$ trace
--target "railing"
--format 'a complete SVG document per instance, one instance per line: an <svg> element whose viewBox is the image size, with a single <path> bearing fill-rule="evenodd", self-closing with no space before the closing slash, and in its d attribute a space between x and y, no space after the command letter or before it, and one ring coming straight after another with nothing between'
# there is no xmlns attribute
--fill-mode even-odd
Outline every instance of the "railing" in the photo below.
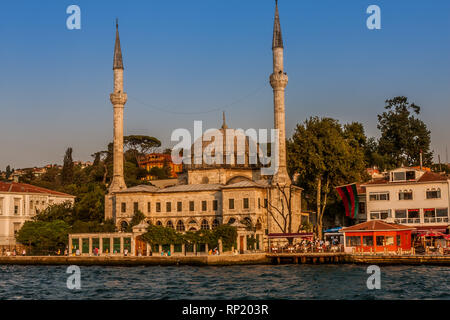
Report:
<svg viewBox="0 0 450 320"><path fill-rule="evenodd" d="M403 224L419 224L421 223L420 218L397 218L393 220L396 222L394 223ZM447 223L449 222L449 218L447 217L433 217L429 218L424 218L424 222L422 223Z"/></svg>
<svg viewBox="0 0 450 320"><path fill-rule="evenodd" d="M424 218L424 223L445 223L449 221L448 217L434 217L430 218Z"/></svg>

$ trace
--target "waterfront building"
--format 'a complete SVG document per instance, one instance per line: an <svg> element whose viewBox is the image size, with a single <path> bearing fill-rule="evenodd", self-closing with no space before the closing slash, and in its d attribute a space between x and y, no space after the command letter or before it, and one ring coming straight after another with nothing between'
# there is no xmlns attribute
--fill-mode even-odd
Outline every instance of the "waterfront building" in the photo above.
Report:
<svg viewBox="0 0 450 320"><path fill-rule="evenodd" d="M30 220L40 211L44 210L50 205L63 203L67 201L73 204L75 196L35 186L27 184L12 182L0 182L0 246L12 246L16 245L15 235L26 221Z"/></svg>
<svg viewBox="0 0 450 320"><path fill-rule="evenodd" d="M151 169L155 167L162 169L162 168L166 167L170 168L170 174L168 178L177 178L179 173L181 173L183 169L182 164L177 164L173 162L170 154L158 153L150 153L140 158L138 162L140 168L142 168L150 172ZM143 180L152 180L157 179L157 177L149 174Z"/></svg>
<svg viewBox="0 0 450 320"><path fill-rule="evenodd" d="M449 187L450 181L448 176L431 172L429 169L416 167L402 167L390 171L382 178L375 179L361 185L364 193L359 195L364 203L364 212L358 216L359 221L364 221L381 220L388 222L401 224L417 228L417 232L431 230L445 232L449 225L449 212L450 200L449 195L450 189Z"/></svg>
<svg viewBox="0 0 450 320"><path fill-rule="evenodd" d="M344 228L340 231L344 233L344 249L346 253L365 252L369 252L373 253L382 252L407 252L411 251L412 244L411 239L411 233L416 228L403 225L385 222L381 220L372 220L349 227Z"/></svg>
<svg viewBox="0 0 450 320"><path fill-rule="evenodd" d="M139 210L145 215L145 223L171 227L181 232L191 230L210 229L224 223L238 227L237 250L244 252L251 248L246 243L250 236L257 241L253 249L260 250L269 248L270 234L295 233L299 231L302 219L301 206L301 189L293 185L286 169L285 90L288 80L283 65L283 45L278 8L276 4L272 45L273 57L273 72L270 77L270 83L273 89L274 103L274 126L278 131L278 171L272 176L261 176L261 166L249 164L248 157L248 139L244 149L231 151L231 157L241 157L241 151L246 159L244 164L211 164L203 163L183 166L183 173L178 176L177 185L165 187L142 185L130 188L126 187L123 176L123 113L127 97L123 90L123 75L124 69L117 25L113 65L114 77L114 91L111 95L111 101L114 107L114 170L113 179L105 200L105 218L114 220L117 226L123 230L128 226L135 212ZM230 132L235 137L239 136L239 131L228 128L224 118L220 133ZM203 143L202 149L207 148L207 143Z"/></svg>

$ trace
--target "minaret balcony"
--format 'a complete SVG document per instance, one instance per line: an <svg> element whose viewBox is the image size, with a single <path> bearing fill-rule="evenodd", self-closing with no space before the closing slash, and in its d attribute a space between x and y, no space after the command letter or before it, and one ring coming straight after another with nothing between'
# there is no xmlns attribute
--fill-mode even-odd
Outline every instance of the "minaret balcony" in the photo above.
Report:
<svg viewBox="0 0 450 320"><path fill-rule="evenodd" d="M281 72L279 73L275 73L271 74L270 79L270 83L273 89L274 88L285 88L287 85L288 81L288 77L286 73Z"/></svg>
<svg viewBox="0 0 450 320"><path fill-rule="evenodd" d="M124 105L127 101L127 93L117 92L115 93L110 94L110 99L112 104L115 105Z"/></svg>

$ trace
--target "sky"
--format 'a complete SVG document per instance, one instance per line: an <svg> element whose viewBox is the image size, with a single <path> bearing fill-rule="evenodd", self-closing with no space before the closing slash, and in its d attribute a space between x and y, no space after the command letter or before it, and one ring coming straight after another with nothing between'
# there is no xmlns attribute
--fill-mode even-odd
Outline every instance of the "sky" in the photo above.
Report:
<svg viewBox="0 0 450 320"><path fill-rule="evenodd" d="M0 171L9 164L14 169L62 162L66 147L72 147L74 160L92 160L91 154L104 149L112 139L113 109L109 99L113 84L112 64L115 33L115 18L118 17L125 72L125 90L129 97L125 109L125 135L142 134L158 137L168 148L176 143L169 140L173 130L179 128L193 129L194 120L202 120L204 129L219 127L225 110L228 126L234 128L273 128L273 101L269 78L272 68L271 48L274 8L274 0L223 0L105 1L57 0L51 1L3 1L0 13ZM364 124L368 136L378 137L377 114L382 114L386 99L401 95L422 107L421 117L432 131L432 148L445 162L450 126L450 0L369 0L279 0L279 8L284 44L285 70L289 76L286 97L287 137L291 136L297 124L312 116L333 117L344 123L358 121ZM68 5L77 4L81 10L81 30L69 30L66 25ZM369 30L366 25L368 6L374 4L381 8L381 30Z"/></svg>

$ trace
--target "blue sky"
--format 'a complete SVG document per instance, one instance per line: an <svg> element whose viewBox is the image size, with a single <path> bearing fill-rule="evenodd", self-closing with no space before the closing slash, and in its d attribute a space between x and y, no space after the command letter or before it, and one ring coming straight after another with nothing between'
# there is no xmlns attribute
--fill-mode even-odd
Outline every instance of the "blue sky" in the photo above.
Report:
<svg viewBox="0 0 450 320"><path fill-rule="evenodd" d="M268 80L272 66L271 47L274 5L273 0L121 1L3 1L0 13L0 55L1 67L0 88L0 169L9 164L16 168L62 162L66 147L74 147L74 159L89 160L92 153L103 149L112 139L112 107L108 99L112 88L112 62L115 32L114 19L118 16L125 69L125 89L129 97L125 110L125 134L146 134L156 136L166 145L170 145L170 133L177 128L193 129L193 120L203 120L206 128L221 126L221 110L226 112L228 126L236 128L273 128L272 92ZM432 131L432 147L445 161L445 149L450 133L450 78L450 0L401 0L391 1L279 0L280 13L285 49L285 69L289 77L286 95L287 129L290 137L296 124L313 115L335 117L342 122L361 121L370 137L378 135L376 114L382 113L385 99L403 94L422 107L422 118ZM66 7L75 3L81 7L81 30L67 30L66 25ZM366 29L366 8L372 4L380 5L382 30Z"/></svg>

